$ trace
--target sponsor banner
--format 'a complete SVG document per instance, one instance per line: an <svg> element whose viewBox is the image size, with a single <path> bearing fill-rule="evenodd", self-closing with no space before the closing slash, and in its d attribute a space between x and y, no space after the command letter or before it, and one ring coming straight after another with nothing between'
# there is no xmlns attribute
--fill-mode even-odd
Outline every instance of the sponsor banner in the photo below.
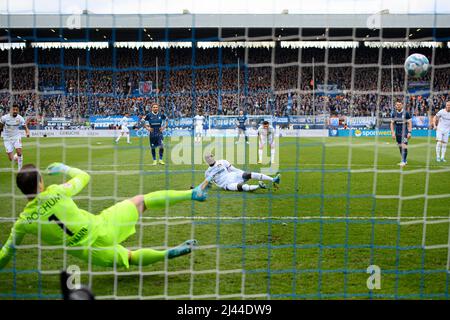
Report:
<svg viewBox="0 0 450 320"><path fill-rule="evenodd" d="M328 137L328 130L324 129L313 129L307 130L299 129L301 130L285 129L277 129L275 135L279 137ZM237 130L229 129L223 130L215 129L207 130L207 136L220 137L237 137ZM247 135L251 137L257 136L257 130L252 128L247 130Z"/></svg>
<svg viewBox="0 0 450 320"><path fill-rule="evenodd" d="M237 116L210 116L209 119L209 128L214 129L228 129L235 128L236 126L236 122Z"/></svg>
<svg viewBox="0 0 450 320"><path fill-rule="evenodd" d="M163 136L167 137L172 136L192 136L192 131L193 130L185 128L187 129L167 129L163 132ZM130 130L130 136L133 137L147 137L149 136L149 132L145 128L141 128L138 130Z"/></svg>
<svg viewBox="0 0 450 320"><path fill-rule="evenodd" d="M305 124L312 125L324 125L328 119L328 115L321 115L319 116L290 116L289 119L289 123L295 125L307 125Z"/></svg>
<svg viewBox="0 0 450 320"><path fill-rule="evenodd" d="M111 125L118 125L121 120L122 120L123 116L106 116L108 117L100 116L90 116L89 118L89 122L94 125L95 128L107 128ZM132 116L128 117L128 127L131 127L140 119L136 116Z"/></svg>
<svg viewBox="0 0 450 320"><path fill-rule="evenodd" d="M209 116L209 123L208 128L213 129L232 129L238 127L236 122L238 116ZM257 126L263 121L268 121L272 126L283 125L289 125L289 117L275 117L268 115L248 115L247 117L249 122L248 126Z"/></svg>
<svg viewBox="0 0 450 320"><path fill-rule="evenodd" d="M349 126L355 126L353 127L360 126L370 126L375 124L376 122L376 117L346 117L346 124Z"/></svg>
<svg viewBox="0 0 450 320"><path fill-rule="evenodd" d="M347 137L351 136L356 137L373 137L377 136L384 137L391 137L391 133L390 129L371 130L349 129L350 130L342 129L329 129L329 137ZM435 135L435 131L431 130L424 130L418 129L412 131L412 137L426 137L430 134L433 138Z"/></svg>
<svg viewBox="0 0 450 320"><path fill-rule="evenodd" d="M45 120L47 123L46 127L51 128L62 128L67 127L71 125L71 119L69 118L59 117L61 118L46 118Z"/></svg>
<svg viewBox="0 0 450 320"><path fill-rule="evenodd" d="M30 136L33 137L90 137L114 137L118 134L116 130L30 130ZM25 132L23 131L21 136L25 136Z"/></svg>
<svg viewBox="0 0 450 320"><path fill-rule="evenodd" d="M168 119L168 127L171 128L189 128L193 127L193 118L189 118L185 117L184 118L180 118ZM207 119L206 118L204 123L207 123Z"/></svg>
<svg viewBox="0 0 450 320"><path fill-rule="evenodd" d="M191 129L174 129L172 130L167 130L164 132L164 136L173 137L178 136L176 137L185 136L192 136L193 132ZM206 130L205 131L206 133Z"/></svg>
<svg viewBox="0 0 450 320"><path fill-rule="evenodd" d="M309 129L305 130L301 129L294 130L290 129L280 129L279 131L280 137L328 137L329 133L327 129Z"/></svg>
<svg viewBox="0 0 450 320"><path fill-rule="evenodd" d="M289 122L289 118L287 117L273 117L273 125L287 125Z"/></svg>

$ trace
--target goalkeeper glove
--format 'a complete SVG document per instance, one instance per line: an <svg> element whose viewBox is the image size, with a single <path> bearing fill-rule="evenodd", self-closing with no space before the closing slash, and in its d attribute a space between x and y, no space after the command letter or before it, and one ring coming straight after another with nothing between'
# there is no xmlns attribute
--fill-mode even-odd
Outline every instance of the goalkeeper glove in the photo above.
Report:
<svg viewBox="0 0 450 320"><path fill-rule="evenodd" d="M50 164L47 168L47 173L50 175L56 175L62 173L67 173L70 169L70 167L62 163L57 162Z"/></svg>

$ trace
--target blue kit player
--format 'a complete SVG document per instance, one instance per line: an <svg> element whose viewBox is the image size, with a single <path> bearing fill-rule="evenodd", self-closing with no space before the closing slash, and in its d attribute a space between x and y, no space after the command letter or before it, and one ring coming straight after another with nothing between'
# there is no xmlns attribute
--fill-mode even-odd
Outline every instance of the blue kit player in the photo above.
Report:
<svg viewBox="0 0 450 320"><path fill-rule="evenodd" d="M164 147L163 144L163 133L165 129L166 125L166 115L159 113L159 106L157 103L153 103L151 108L151 112L146 115L145 119L146 123L145 127L149 132L150 145L153 159L153 165L157 165L156 154L156 148L159 147L159 163L163 165L165 164L163 160Z"/></svg>
<svg viewBox="0 0 450 320"><path fill-rule="evenodd" d="M407 164L408 148L408 141L411 137L412 127L412 122L411 115L405 110L402 102L397 101L395 105L396 110L392 112L391 117L391 122L390 126L392 137L397 143L400 151L401 157L401 161L399 164L402 168Z"/></svg>
<svg viewBox="0 0 450 320"><path fill-rule="evenodd" d="M239 113L239 115L236 120L237 127L238 131L238 139L239 139L241 134L243 134L245 138L245 141L248 145L248 137L246 133L246 129L247 117L242 110ZM238 141L235 143L237 144L240 142Z"/></svg>

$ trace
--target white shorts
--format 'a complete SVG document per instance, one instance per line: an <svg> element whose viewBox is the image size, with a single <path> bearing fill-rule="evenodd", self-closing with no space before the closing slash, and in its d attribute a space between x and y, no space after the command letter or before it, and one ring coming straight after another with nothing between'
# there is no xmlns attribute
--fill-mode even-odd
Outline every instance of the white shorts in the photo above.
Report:
<svg viewBox="0 0 450 320"><path fill-rule="evenodd" d="M4 145L7 153L11 153L16 149L22 148L22 145L21 138L14 140L4 140Z"/></svg>
<svg viewBox="0 0 450 320"><path fill-rule="evenodd" d="M203 134L203 127L201 126L195 126L195 127L194 131L196 135L199 134Z"/></svg>
<svg viewBox="0 0 450 320"><path fill-rule="evenodd" d="M275 145L273 139L273 138L268 139L265 137L260 137L260 141L259 148L261 149L266 145L267 141L268 140L269 140L269 144L272 149Z"/></svg>
<svg viewBox="0 0 450 320"><path fill-rule="evenodd" d="M240 170L239 171L228 174L227 178L225 182L221 187L226 190L227 190L227 185L237 183L241 183L245 182L245 181L242 176L244 173L244 171Z"/></svg>
<svg viewBox="0 0 450 320"><path fill-rule="evenodd" d="M449 137L449 131L445 131L438 128L436 131L436 140L443 141L441 142L448 143Z"/></svg>

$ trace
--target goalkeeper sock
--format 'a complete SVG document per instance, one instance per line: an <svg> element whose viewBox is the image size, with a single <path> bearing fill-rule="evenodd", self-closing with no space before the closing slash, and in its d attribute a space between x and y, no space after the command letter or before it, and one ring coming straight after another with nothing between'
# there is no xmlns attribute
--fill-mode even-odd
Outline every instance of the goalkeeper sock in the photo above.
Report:
<svg viewBox="0 0 450 320"><path fill-rule="evenodd" d="M442 145L440 141L439 140L436 144L436 158L439 159L440 159L441 147Z"/></svg>
<svg viewBox="0 0 450 320"><path fill-rule="evenodd" d="M441 150L441 159L444 159L445 157L445 156L447 145L446 143L442 143Z"/></svg>
<svg viewBox="0 0 450 320"><path fill-rule="evenodd" d="M144 199L145 207L148 209L164 208L167 205L172 205L179 202L187 200L192 200L192 190L183 191L169 190L161 190L163 191L158 191L150 193L144 195Z"/></svg>
<svg viewBox="0 0 450 320"><path fill-rule="evenodd" d="M143 249L139 249L131 252L130 264L133 265L140 265L144 266L160 261L164 260L167 254L167 250L162 251L151 249L145 248Z"/></svg>
<svg viewBox="0 0 450 320"><path fill-rule="evenodd" d="M269 176L259 173L251 172L251 179L261 180L272 181L273 181L273 178Z"/></svg>
<svg viewBox="0 0 450 320"><path fill-rule="evenodd" d="M21 156L18 156L18 170L20 171L22 167L23 163L23 155L19 155Z"/></svg>
<svg viewBox="0 0 450 320"><path fill-rule="evenodd" d="M155 148L151 148L151 152L152 154L153 160L156 160L156 152Z"/></svg>

